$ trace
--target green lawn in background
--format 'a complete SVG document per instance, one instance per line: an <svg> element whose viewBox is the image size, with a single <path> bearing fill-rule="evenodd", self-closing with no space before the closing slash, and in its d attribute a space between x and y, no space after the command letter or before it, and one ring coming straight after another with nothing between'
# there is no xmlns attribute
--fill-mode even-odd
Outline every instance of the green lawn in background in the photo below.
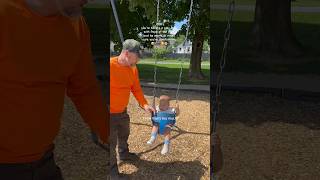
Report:
<svg viewBox="0 0 320 180"><path fill-rule="evenodd" d="M162 83L171 83L175 84L178 83L179 76L180 70L180 65L178 64L158 64L157 67L157 82ZM211 66L202 66L202 71L206 77L205 80L194 80L192 81L188 79L188 75L189 65L188 63L184 63L183 68L182 80L181 84L194 84L205 85L209 85L210 67ZM138 63L139 74L141 81L145 81L152 82L154 81L154 64L152 64Z"/></svg>
<svg viewBox="0 0 320 180"><path fill-rule="evenodd" d="M182 58L184 59L158 59L157 62L164 63L181 63L181 62L185 63L189 63L190 59ZM140 63L154 63L155 61L155 59L153 58L144 58L142 59L141 59ZM207 60L203 60L202 63L203 64L209 64L211 63Z"/></svg>

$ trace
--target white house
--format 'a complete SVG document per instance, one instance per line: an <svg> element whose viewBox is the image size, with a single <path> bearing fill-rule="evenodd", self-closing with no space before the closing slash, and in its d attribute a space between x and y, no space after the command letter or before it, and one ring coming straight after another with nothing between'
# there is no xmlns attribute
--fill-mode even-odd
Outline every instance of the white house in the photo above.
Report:
<svg viewBox="0 0 320 180"><path fill-rule="evenodd" d="M191 54L192 52L192 42L188 40L185 44L184 46L183 43L179 45L175 48L173 53L182 54Z"/></svg>

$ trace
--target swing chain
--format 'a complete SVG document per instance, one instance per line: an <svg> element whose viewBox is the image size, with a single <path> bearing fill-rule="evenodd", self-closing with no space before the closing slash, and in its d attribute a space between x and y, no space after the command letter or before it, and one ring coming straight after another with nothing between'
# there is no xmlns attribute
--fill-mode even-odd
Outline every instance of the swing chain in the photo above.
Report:
<svg viewBox="0 0 320 180"><path fill-rule="evenodd" d="M190 22L192 14L193 4L193 0L191 0L188 16L188 19L187 26L185 39L183 43L183 46L185 46L185 44L187 41L189 33L190 26ZM179 79L177 87L176 96L176 104L178 104L180 86L181 86L182 77L183 69L183 64L184 64L182 60L180 58L179 62L180 60L180 68ZM186 55L186 52L185 53Z"/></svg>
<svg viewBox="0 0 320 180"><path fill-rule="evenodd" d="M155 104L156 92L157 78L156 79L157 75L157 57L156 57L154 65L154 81L153 96L153 106L155 109Z"/></svg>
<svg viewBox="0 0 320 180"><path fill-rule="evenodd" d="M212 96L211 98L213 99L211 107L211 112L213 123L211 122L210 134L212 135L212 134L216 132L216 125L218 117L218 115L221 109L221 105L222 83L222 76L224 68L226 64L227 54L229 46L229 43L231 31L231 24L235 9L235 1L233 0L229 3L229 5L227 23L227 25L224 36L224 45L222 51L220 62L220 70L217 75L217 81L215 93L215 98L214 100ZM214 148L213 146L211 153L211 158L210 156L211 161L210 172L212 179L213 177L213 172L214 166L213 168L214 162L214 155L213 157L214 152Z"/></svg>
<svg viewBox="0 0 320 180"><path fill-rule="evenodd" d="M216 132L216 122L219 111L220 113L221 107L221 103L222 85L222 77L224 68L226 64L227 54L228 49L229 47L229 43L231 31L231 24L234 13L235 8L235 4L234 0L232 0L229 5L228 13L229 15L227 19L227 25L224 36L224 45L222 51L220 62L220 67L219 71L217 75L217 81L215 95L215 99L213 102L212 109L211 109L213 113L213 128L211 128L211 132Z"/></svg>
<svg viewBox="0 0 320 180"><path fill-rule="evenodd" d="M157 82L157 64L158 58L156 55L154 65L154 80L153 95L153 107L156 108L155 101L156 96L157 92L156 94L157 88L156 90ZM158 29L159 17L160 1L161 0L157 0L157 9L156 30L156 40L155 44L158 44L159 41L158 36Z"/></svg>
<svg viewBox="0 0 320 180"><path fill-rule="evenodd" d="M183 69L183 62L180 58L180 70L179 77L176 94L176 104L178 104L179 98L179 92L181 85ZM183 43L184 46L188 38L190 26L190 22L192 13L193 5L193 0L191 0L188 16L187 26L185 39ZM153 98L153 106L155 107L156 88L157 82L156 75L157 77L157 57L155 58L154 69L154 81ZM156 28L157 26L157 31L156 31L158 34L158 28L159 16L160 0L157 0L157 23ZM158 37L157 40L158 42ZM157 41L156 43L158 43Z"/></svg>

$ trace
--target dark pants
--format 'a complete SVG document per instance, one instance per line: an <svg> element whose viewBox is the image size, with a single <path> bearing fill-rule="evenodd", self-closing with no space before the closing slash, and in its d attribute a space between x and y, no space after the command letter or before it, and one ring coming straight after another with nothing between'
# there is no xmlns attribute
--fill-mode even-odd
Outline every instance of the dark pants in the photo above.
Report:
<svg viewBox="0 0 320 180"><path fill-rule="evenodd" d="M125 154L129 152L128 147L128 139L130 132L130 126L129 124L130 120L129 116L126 111L122 113L112 114L111 113L110 130L110 159L111 173L115 173L118 172L117 159L117 155L120 156L125 156ZM116 152L116 148L117 146L118 153Z"/></svg>
<svg viewBox="0 0 320 180"><path fill-rule="evenodd" d="M9 164L1 164L0 162L0 180L63 180L63 178L60 169L56 164L54 159L53 150L53 149L49 151L39 160L34 162L29 163Z"/></svg>

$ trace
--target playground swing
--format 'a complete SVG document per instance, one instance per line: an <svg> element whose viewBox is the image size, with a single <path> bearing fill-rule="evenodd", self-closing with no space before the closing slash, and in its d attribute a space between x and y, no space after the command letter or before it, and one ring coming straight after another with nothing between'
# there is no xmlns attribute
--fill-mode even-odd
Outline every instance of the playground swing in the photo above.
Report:
<svg viewBox="0 0 320 180"><path fill-rule="evenodd" d="M165 129L169 124L173 124L174 125L176 121L176 117L175 114L170 114L162 112L157 112L152 114L151 120L154 124L155 123L159 124L159 130L158 130L160 134L163 134ZM120 39L123 44L124 41L123 34L121 28L114 0L110 0L113 12L117 27ZM153 100L153 107L155 108L156 89L157 79L157 58L155 59L154 68L154 79ZM177 88L176 95L176 104L178 104L179 92L181 84L182 75L183 69L183 62L180 58L180 70ZM183 43L184 45L186 42L188 37L190 26L190 21L192 13L193 4L193 0L191 0L189 12L188 17L187 29L185 39ZM159 22L159 12L160 0L157 0L157 26ZM157 44L159 41L159 39L157 39Z"/></svg>
<svg viewBox="0 0 320 180"><path fill-rule="evenodd" d="M151 114L153 115L151 117L152 124L157 124L159 128L158 129L158 133L162 135L165 133L166 127L175 126L176 120L176 115L175 113L159 112L155 111L157 112ZM157 95L156 90L157 92L157 57L155 58L154 69L154 77L153 98L153 106L156 110L155 100ZM180 70L177 87L176 94L176 104L178 104L179 100L178 101L179 96L179 92L181 84L183 68L183 62L180 58ZM190 26L190 21L192 13L193 4L193 0L191 0L189 12L188 17L186 33L185 39L183 43L185 45L186 42L188 37ZM159 20L159 12L160 0L157 0L157 26L158 26ZM159 40L158 38L156 44L159 44ZM158 33L158 28L156 32Z"/></svg>

